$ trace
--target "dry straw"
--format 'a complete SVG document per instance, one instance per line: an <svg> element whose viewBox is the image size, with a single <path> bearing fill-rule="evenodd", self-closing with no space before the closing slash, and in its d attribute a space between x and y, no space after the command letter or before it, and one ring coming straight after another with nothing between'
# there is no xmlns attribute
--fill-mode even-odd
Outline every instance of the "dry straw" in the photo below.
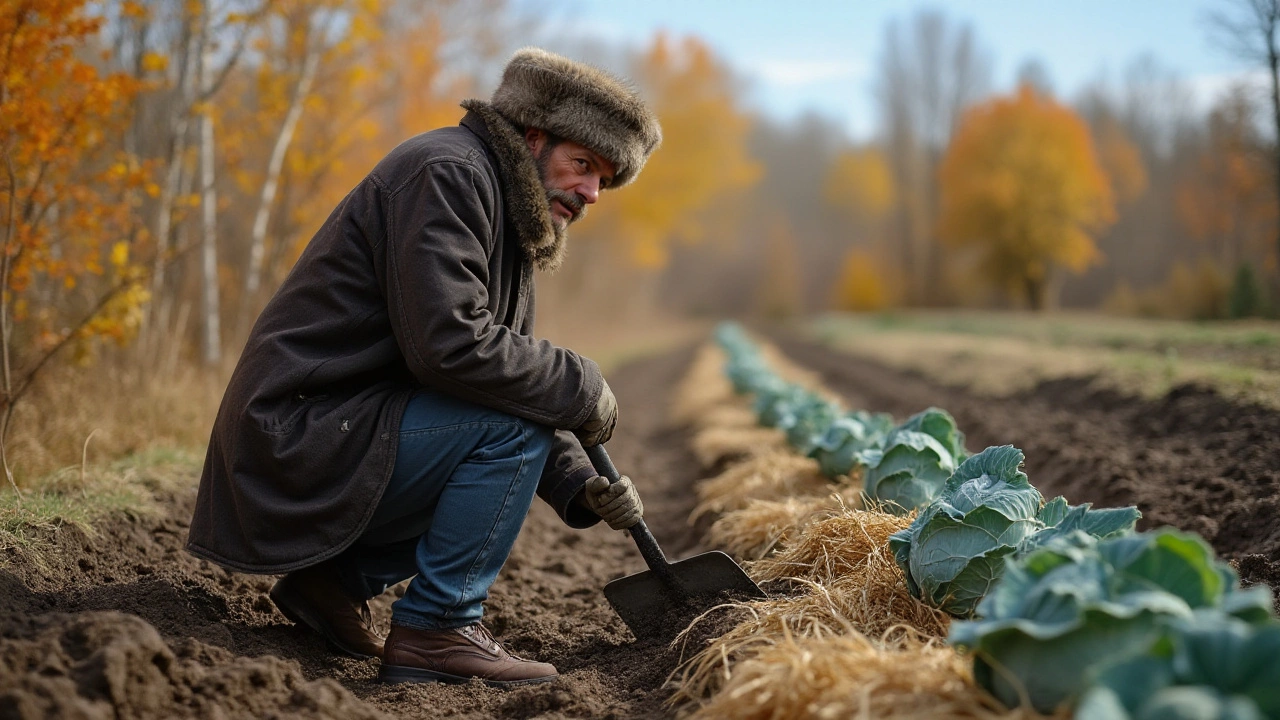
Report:
<svg viewBox="0 0 1280 720"><path fill-rule="evenodd" d="M775 454L790 454L784 433L776 428L758 427L746 427L709 428L694 433L690 444L695 457L702 468L709 469L729 463L737 463L752 459L760 455Z"/></svg>
<svg viewBox="0 0 1280 720"><path fill-rule="evenodd" d="M725 513L745 508L750 500L784 500L790 498L822 498L836 487L819 472L817 461L780 449L758 454L729 468L715 477L702 481L695 490L699 501L691 514L691 523L710 513Z"/></svg>
<svg viewBox="0 0 1280 720"><path fill-rule="evenodd" d="M710 543L741 560L759 560L777 548L785 545L812 520L834 511L836 504L828 499L806 499L788 498L780 501L766 500L750 500L743 509L723 515L708 529L707 536Z"/></svg>
<svg viewBox="0 0 1280 720"><path fill-rule="evenodd" d="M785 498L781 500L751 499L742 509L724 514L712 524L707 533L709 543L743 560L759 560L787 545L811 523L845 511L850 506L856 506L861 503L862 484L845 477L842 483L835 485L836 491L823 498Z"/></svg>
<svg viewBox="0 0 1280 720"><path fill-rule="evenodd" d="M805 638L786 636L754 657L738 665L719 693L692 711L691 718L738 718L748 720L778 720L795 718L916 720L943 718L1005 719L1041 717L1026 711L1006 711L991 697L973 684L968 662L952 649L934 642L890 648L857 634Z"/></svg>
<svg viewBox="0 0 1280 720"><path fill-rule="evenodd" d="M693 425L706 415L710 410L720 405L736 401L743 403L733 393L731 384L723 373L727 357L715 344L707 343L698 349L688 372L676 388L670 409L670 415L674 423L681 426Z"/></svg>
<svg viewBox="0 0 1280 720"><path fill-rule="evenodd" d="M812 523L785 551L754 564L751 573L759 580L774 580L788 578L800 578L822 583L841 579L870 567L886 570L884 581L905 586L888 545L888 538L893 533L906 528L914 515L900 516L875 511L846 509L838 515Z"/></svg>
<svg viewBox="0 0 1280 720"><path fill-rule="evenodd" d="M943 643L950 617L913 599L887 545L888 535L907 526L912 518L859 509L861 479L845 478L834 484L820 474L816 462L790 452L781 431L756 427L746 400L735 396L723 375L723 354L711 346L699 353L672 409L677 420L694 431L693 448L704 468L728 461L735 464L699 485L691 522L710 514L720 515L709 531L711 541L744 559L759 559L747 568L756 580L789 583L796 595L734 605L749 618L713 641L678 668L679 688L671 700L699 718L1005 718L1036 717L1021 711L1009 712L973 684L968 661ZM793 366L769 347L762 350L779 374L821 393L816 377ZM684 636L701 631L700 622L693 623Z"/></svg>

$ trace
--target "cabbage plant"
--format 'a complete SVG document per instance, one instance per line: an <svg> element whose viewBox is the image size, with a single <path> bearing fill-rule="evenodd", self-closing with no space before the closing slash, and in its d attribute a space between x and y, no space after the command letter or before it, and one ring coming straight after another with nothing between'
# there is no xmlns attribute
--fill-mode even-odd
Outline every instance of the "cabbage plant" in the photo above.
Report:
<svg viewBox="0 0 1280 720"><path fill-rule="evenodd" d="M1254 619L1254 623L1216 611L1199 610L1189 619L1175 620L1167 625L1165 636L1144 656L1104 667L1097 675L1096 683L1086 692L1075 713L1076 720L1145 720L1149 718L1209 718L1227 720L1246 720L1280 717L1280 631L1280 624L1268 617Z"/></svg>
<svg viewBox="0 0 1280 720"><path fill-rule="evenodd" d="M929 408L910 418L887 434L882 452L864 452L868 467L864 478L865 494L889 512L904 514L927 505L939 494L958 463L966 457L963 434L959 432L952 417L945 410Z"/></svg>
<svg viewBox="0 0 1280 720"><path fill-rule="evenodd" d="M783 422L787 429L787 441L801 455L810 455L831 426L841 415L840 407L815 395L807 401L792 407L790 411L794 417Z"/></svg>
<svg viewBox="0 0 1280 720"><path fill-rule="evenodd" d="M849 474L854 468L868 464L867 452L874 450L877 459L887 436L894 426L892 416L885 413L870 413L863 411L853 411L845 414L835 419L815 444L809 455L819 462L821 472L829 478Z"/></svg>
<svg viewBox="0 0 1280 720"><path fill-rule="evenodd" d="M946 482L941 495L919 514L909 527L890 536L889 545L905 576L911 594L932 606L959 617L969 616L994 583L1001 578L1006 557L1045 526L1038 518L1043 498L1020 469L1024 459L1022 451L1008 445L989 448L965 460Z"/></svg>
<svg viewBox="0 0 1280 720"><path fill-rule="evenodd" d="M974 680L1010 707L1020 704L1022 693L1036 710L1048 713L1064 703L1074 703L1107 666L1149 655L1165 635L1170 621L1192 618L1196 609L1208 609L1254 622L1270 613L1270 593L1264 589L1241 590L1235 572L1217 560L1201 538L1167 529L1100 540L1078 529L1055 537L1025 555L1008 558L1003 578L977 606L978 620L953 622L949 642L974 651Z"/></svg>

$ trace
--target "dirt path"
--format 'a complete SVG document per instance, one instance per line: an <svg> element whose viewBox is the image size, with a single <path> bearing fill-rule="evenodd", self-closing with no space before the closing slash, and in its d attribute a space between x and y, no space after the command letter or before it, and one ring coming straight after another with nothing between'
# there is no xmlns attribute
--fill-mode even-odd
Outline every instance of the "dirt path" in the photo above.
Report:
<svg viewBox="0 0 1280 720"><path fill-rule="evenodd" d="M998 444L1013 444L1026 452L1027 475L1046 496L1065 495L1071 503L1092 502L1100 506L1137 505L1145 515L1138 529L1169 525L1203 535L1221 555L1236 562L1246 583L1267 583L1280 592L1280 411L1232 402L1209 390L1183 385L1155 402L1090 389L1087 378L1042 383L1030 391L1008 398L978 397L962 388L945 387L914 374L896 371L780 333L771 337L792 360L819 372L829 388L844 395L851 407L891 412L900 419L933 404L953 413L971 451Z"/></svg>
<svg viewBox="0 0 1280 720"><path fill-rule="evenodd" d="M555 663L563 675L556 683L505 692L474 685L381 686L375 682L377 663L336 657L316 638L284 621L265 595L274 579L225 572L182 551L194 489L166 498L169 512L162 517L120 518L104 525L92 540L73 528L46 531L39 555L13 552L0 565L0 717L129 718L207 717L404 718L666 717L664 679L677 660L665 647L636 644L599 594L607 580L643 567L627 537L600 527L578 532L564 527L548 508L536 503L507 566L492 589L487 621L514 651ZM1043 492L1104 505L1136 503L1146 515L1143 526L1168 524L1202 533L1223 555L1238 561L1245 579L1280 586L1280 412L1234 405L1209 392L1184 387L1153 403L1088 391L1083 381L1059 381L1009 399L984 398L786 337L774 338L794 361L819 371L828 387L844 395L850 406L891 412L900 418L933 404L952 411L973 449L1010 442L1026 450L1029 476ZM610 450L618 466L640 484L650 526L669 553L680 558L698 549L697 534L686 525L697 469L682 435L665 424L668 394L692 358L688 350L630 364L609 376L624 415ZM374 612L385 625L393 597L383 596Z"/></svg>
<svg viewBox="0 0 1280 720"><path fill-rule="evenodd" d="M629 538L602 525L580 532L564 526L550 509L537 500L506 567L492 589L486 621L514 652L554 663L563 675L554 683L506 692L479 686L384 686L375 682L377 663L336 657L318 639L283 620L266 596L274 578L227 573L182 551L194 490L167 498L168 515L158 518L122 518L106 524L92 540L72 527L48 532L42 556L14 554L0 571L0 717L128 717L219 716L263 716L273 712L293 717L352 718L388 715L407 718L666 717L662 684L676 661L663 646L638 646L599 592L610 578L644 569ZM667 392L688 366L689 350L625 366L609 378L624 414L610 451L618 467L641 485L649 525L668 553L681 558L697 546L685 522L692 504L690 485L698 473L682 439L665 427ZM374 604L375 617L386 625L395 588Z"/></svg>

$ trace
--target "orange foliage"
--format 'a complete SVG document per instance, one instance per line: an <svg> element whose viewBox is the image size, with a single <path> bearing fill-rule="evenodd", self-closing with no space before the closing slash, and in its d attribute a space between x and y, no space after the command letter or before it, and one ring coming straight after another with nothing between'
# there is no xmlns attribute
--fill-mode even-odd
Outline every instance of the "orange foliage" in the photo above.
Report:
<svg viewBox="0 0 1280 720"><path fill-rule="evenodd" d="M883 218L892 208L896 200L892 173L882 151L875 147L843 152L836 157L828 174L824 195L827 202L836 207L847 208L858 214L873 220Z"/></svg>
<svg viewBox="0 0 1280 720"><path fill-rule="evenodd" d="M1119 122L1109 117L1102 121L1097 131L1097 145L1099 158L1114 189L1118 199L1124 202L1133 202L1147 189L1148 175L1139 150L1130 139Z"/></svg>
<svg viewBox="0 0 1280 720"><path fill-rule="evenodd" d="M667 265L669 243L675 238L692 243L701 240L706 234L705 220L698 212L720 197L755 184L762 172L759 164L747 154L746 142L751 123L749 117L738 107L731 76L703 42L690 37L675 43L660 33L634 73L662 124L664 141L635 182L600 204L582 223L592 233L619 237L628 242L633 260L641 266L656 269Z"/></svg>
<svg viewBox="0 0 1280 720"><path fill-rule="evenodd" d="M1267 267L1275 263L1271 242L1275 235L1276 212L1274 182L1266 143L1258 135L1251 103L1243 89L1228 94L1210 115L1208 144L1195 160L1191 171L1179 178L1175 193L1177 216L1192 237L1204 243L1229 268L1250 260Z"/></svg>
<svg viewBox="0 0 1280 720"><path fill-rule="evenodd" d="M967 112L939 170L943 197L939 232L953 246L975 248L981 255L980 269L987 278L1012 293L1021 293L1032 308L1040 308L1047 302L1051 276L1057 267L1078 273L1100 259L1093 237L1115 220L1111 186L1098 160L1087 127L1075 113L1024 85L1015 96L995 98Z"/></svg>
<svg viewBox="0 0 1280 720"><path fill-rule="evenodd" d="M874 253L864 249L853 249L845 257L833 297L833 304L836 309L854 311L873 311L885 309L897 301L893 289L901 286L900 280L891 276L886 263L882 262Z"/></svg>
<svg viewBox="0 0 1280 720"><path fill-rule="evenodd" d="M88 15L85 0L6 1L0 13L0 47L9 48L0 61L0 127L5 128L0 145L0 237L3 241L3 269L0 280L4 294L5 356L21 364L32 362L70 338L108 337L123 342L136 330L147 292L132 284L141 275L130 248L145 239L138 212L145 197L157 195L150 167L133 156L111 150L115 137L129 122L128 102L142 89L142 82L125 74L104 74L77 53L95 38L104 20Z"/></svg>
<svg viewBox="0 0 1280 720"><path fill-rule="evenodd" d="M374 164L399 143L416 134L459 122L463 112L457 103L468 93L469 81L461 77L445 84L445 66L440 54L445 40L435 3L394 4L370 0L355 0L352 4L348 28L342 40L327 49L296 138L286 158L286 178L293 189L287 222L292 242L290 264L335 205L372 169Z"/></svg>

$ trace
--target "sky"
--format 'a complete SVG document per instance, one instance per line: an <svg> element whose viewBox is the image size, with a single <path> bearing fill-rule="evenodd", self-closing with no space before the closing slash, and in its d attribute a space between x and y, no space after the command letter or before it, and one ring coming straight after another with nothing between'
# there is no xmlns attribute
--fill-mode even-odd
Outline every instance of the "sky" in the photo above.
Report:
<svg viewBox="0 0 1280 720"><path fill-rule="evenodd" d="M1230 0L962 0L929 3L909 0L586 0L552 3L536 0L518 0L514 3L541 15L549 32L643 49L660 29L678 36L692 33L706 42L747 80L747 105L783 122L814 110L845 127L852 140L866 140L873 134L876 122L872 83L886 25L895 19L904 25L920 10L942 11L950 20L970 23L978 42L992 57L996 91L1012 89L1020 66L1033 58L1045 66L1057 95L1069 101L1084 86L1105 72L1116 79L1135 58L1148 54L1192 84L1198 105L1205 108L1230 82L1244 77L1259 78L1257 71L1214 41L1208 26L1208 13L1231 5Z"/></svg>

